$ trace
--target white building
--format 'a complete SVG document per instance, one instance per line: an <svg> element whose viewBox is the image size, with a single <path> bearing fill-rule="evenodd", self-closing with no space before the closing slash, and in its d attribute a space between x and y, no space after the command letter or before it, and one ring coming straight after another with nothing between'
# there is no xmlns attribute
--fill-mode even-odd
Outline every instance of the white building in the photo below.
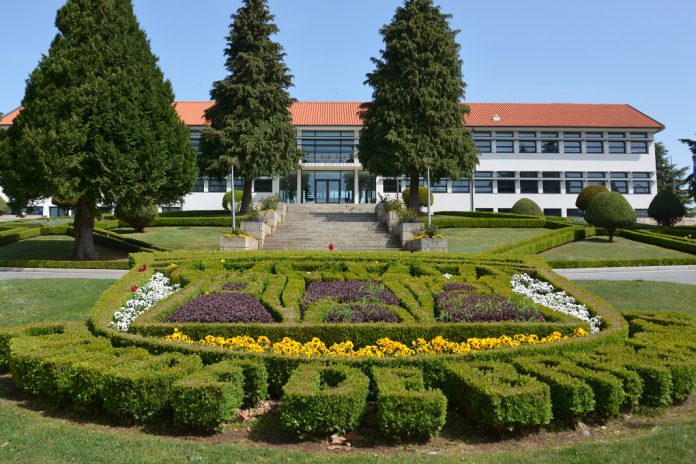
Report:
<svg viewBox="0 0 696 464"><path fill-rule="evenodd" d="M624 104L543 104L469 103L471 111L464 122L470 128L481 154L474 180L444 180L431 184L435 199L433 211L508 211L517 200L524 197L532 199L544 209L547 215L568 216L580 215L573 205L580 190L588 184L602 184L625 195L640 217L644 215L656 191L655 134L663 129L663 125L632 107ZM358 102L297 102L291 109L299 145L307 155L298 170L283 178L261 178L254 181L254 199L278 193L284 201L308 203L374 203L380 194L396 194L409 184L406 178L384 178L372 175L361 166L357 149L361 126ZM223 193L231 189L230 182L200 178L193 192L180 205L165 209L201 210L220 209ZM192 144L197 147L201 131L206 125L203 114L211 102L177 102L176 108L185 124L190 127ZM35 212L47 216L65 214L47 200ZM0 126L8 127L20 110L15 110L0 121Z"/></svg>

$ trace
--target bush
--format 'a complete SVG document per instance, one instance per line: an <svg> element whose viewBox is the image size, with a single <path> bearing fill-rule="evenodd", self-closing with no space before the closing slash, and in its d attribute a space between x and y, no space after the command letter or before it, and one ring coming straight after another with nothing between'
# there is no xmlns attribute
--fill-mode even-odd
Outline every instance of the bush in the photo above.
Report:
<svg viewBox="0 0 696 464"><path fill-rule="evenodd" d="M544 215L543 210L539 206L539 205L532 200L527 198L522 198L515 203L510 211L514 214L533 216L539 217Z"/></svg>
<svg viewBox="0 0 696 464"><path fill-rule="evenodd" d="M400 199L387 196L388 195L379 194L379 204L384 204L385 212L398 211L404 208L404 204Z"/></svg>
<svg viewBox="0 0 696 464"><path fill-rule="evenodd" d="M152 201L145 201L132 204L129 202L122 202L117 205L115 209L115 216L121 221L127 224L137 232L141 232L156 218L158 211L157 207Z"/></svg>
<svg viewBox="0 0 696 464"><path fill-rule="evenodd" d="M0 216L10 213L10 209L5 199L1 194L0 196Z"/></svg>
<svg viewBox="0 0 696 464"><path fill-rule="evenodd" d="M260 204L261 210L265 211L270 210L275 211L278 207L280 200L279 196L276 194L274 195L268 196L261 199Z"/></svg>
<svg viewBox="0 0 696 464"><path fill-rule="evenodd" d="M222 201L222 205L223 209L227 211L231 211L231 207L232 197L233 192L229 191L224 194ZM236 211L239 212L241 204L243 195L243 190L234 190L234 196Z"/></svg>
<svg viewBox="0 0 696 464"><path fill-rule="evenodd" d="M656 221L659 225L664 226L672 227L684 217L686 213L685 207L674 193L668 190L663 190L658 192L651 202L648 208L648 215Z"/></svg>
<svg viewBox="0 0 696 464"><path fill-rule="evenodd" d="M584 187L581 192L577 196L575 204L578 209L582 211L586 211L589 206L596 196L603 192L607 192L608 190L605 186L601 185L589 185Z"/></svg>
<svg viewBox="0 0 696 464"><path fill-rule="evenodd" d="M428 439L438 433L444 425L446 416L447 399L440 390L426 390L421 371L415 368L373 368L372 372L376 394L377 424L380 431L385 437L392 439L415 439L419 440Z"/></svg>
<svg viewBox="0 0 696 464"><path fill-rule="evenodd" d="M419 186L419 206L422 208L427 207L427 198L428 189L424 186ZM402 193L402 199L407 208L409 207L410 193L410 188L405 188ZM434 196L431 190L430 197L430 201L431 207L434 203Z"/></svg>
<svg viewBox="0 0 696 464"><path fill-rule="evenodd" d="M604 228L608 231L610 243L612 241L616 229L632 227L636 221L636 214L634 210L625 198L620 193L607 191L597 195L587 209L584 216L586 221L590 224L596 227Z"/></svg>
<svg viewBox="0 0 696 464"><path fill-rule="evenodd" d="M344 433L354 429L360 424L365 410L369 384L369 379L361 372L354 368L339 366L304 365L297 368L291 376L284 388L284 392L281 402L281 418L285 426L302 437L319 434Z"/></svg>
<svg viewBox="0 0 696 464"><path fill-rule="evenodd" d="M420 219L418 213L410 209L406 208L403 208L399 210L398 209L397 214L399 219L399 223L419 223Z"/></svg>

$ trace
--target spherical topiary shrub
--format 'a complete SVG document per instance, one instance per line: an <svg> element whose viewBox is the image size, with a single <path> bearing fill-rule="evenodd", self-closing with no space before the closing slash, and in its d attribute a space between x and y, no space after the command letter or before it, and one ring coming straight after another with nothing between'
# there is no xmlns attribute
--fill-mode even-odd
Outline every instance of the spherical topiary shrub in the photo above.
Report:
<svg viewBox="0 0 696 464"><path fill-rule="evenodd" d="M522 198L516 202L513 206L511 210L512 213L516 214L534 216L542 216L544 215L543 211L537 203L532 200L528 198Z"/></svg>
<svg viewBox="0 0 696 464"><path fill-rule="evenodd" d="M153 219L157 216L158 212L157 206L151 201L144 200L143 202L134 203L126 202L119 203L116 207L114 213L117 218L130 226L137 232L143 232L145 227L151 223Z"/></svg>
<svg viewBox="0 0 696 464"><path fill-rule="evenodd" d="M588 207L594 198L601 193L609 191L606 187L602 185L589 185L582 189L582 190L578 196L575 203L576 206L579 210L586 211Z"/></svg>
<svg viewBox="0 0 696 464"><path fill-rule="evenodd" d="M648 210L648 215L652 218L659 224L665 226L673 226L683 218L686 213L684 205L680 201L678 197L671 191L667 190L657 192L657 194L650 204Z"/></svg>
<svg viewBox="0 0 696 464"><path fill-rule="evenodd" d="M419 189L419 203L420 207L427 207L427 187L421 186ZM405 188L402 193L402 199L406 206L409 207L410 193L410 188ZM431 190L430 197L430 201L431 207L434 203L434 197Z"/></svg>
<svg viewBox="0 0 696 464"><path fill-rule="evenodd" d="M616 229L630 227L636 223L636 215L635 211L625 198L618 192L607 192L599 193L589 205L584 216L586 221L593 226L605 228L609 234L609 240L611 243Z"/></svg>
<svg viewBox="0 0 696 464"><path fill-rule="evenodd" d="M222 204L223 209L230 211L231 207L232 197L232 191L226 193L223 197ZM239 190L234 190L235 199L235 203L236 209L238 212L241 205L243 195L243 191Z"/></svg>
<svg viewBox="0 0 696 464"><path fill-rule="evenodd" d="M0 216L10 213L10 209L5 199L0 195Z"/></svg>

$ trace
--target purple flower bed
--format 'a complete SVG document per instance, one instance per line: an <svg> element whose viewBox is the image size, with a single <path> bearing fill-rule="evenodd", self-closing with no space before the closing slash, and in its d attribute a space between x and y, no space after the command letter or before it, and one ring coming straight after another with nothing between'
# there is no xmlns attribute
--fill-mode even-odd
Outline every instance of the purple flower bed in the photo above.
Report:
<svg viewBox="0 0 696 464"><path fill-rule="evenodd" d="M326 317L324 322L331 323L340 323L344 322L359 323L386 322L394 323L399 322L397 315L387 308L376 305L356 305L346 308L340 308L332 309Z"/></svg>
<svg viewBox="0 0 696 464"><path fill-rule="evenodd" d="M466 290L444 291L438 294L436 298L437 306L440 311L438 319L442 322L483 322L516 321L529 322L536 321L541 322L545 320L542 314L533 308L518 307L515 303L499 295L482 295L472 294L467 288Z"/></svg>
<svg viewBox="0 0 696 464"><path fill-rule="evenodd" d="M476 288L473 286L468 284L454 283L446 284L443 288L443 292L473 292Z"/></svg>
<svg viewBox="0 0 696 464"><path fill-rule="evenodd" d="M399 305L399 300L395 295L381 284L369 281L334 281L330 282L312 282L306 289L304 294L302 303L306 307L319 300L326 298L330 298L342 303L348 303L364 300L392 305Z"/></svg>
<svg viewBox="0 0 696 464"><path fill-rule="evenodd" d="M273 317L263 305L251 295L233 292L235 293L218 293L201 296L187 302L165 318L167 322L198 322L241 323L274 323Z"/></svg>
<svg viewBox="0 0 696 464"><path fill-rule="evenodd" d="M240 291L246 288L247 285L245 283L235 282L228 282L228 283L223 284L222 289L228 291Z"/></svg>

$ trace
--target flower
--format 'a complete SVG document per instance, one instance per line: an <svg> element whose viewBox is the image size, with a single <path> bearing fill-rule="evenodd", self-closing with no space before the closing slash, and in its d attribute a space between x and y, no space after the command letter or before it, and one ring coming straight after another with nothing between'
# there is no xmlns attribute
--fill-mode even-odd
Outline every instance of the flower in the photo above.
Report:
<svg viewBox="0 0 696 464"><path fill-rule="evenodd" d="M156 272L143 287L139 288L135 285L130 289L133 293L130 299L114 313L112 320L108 325L122 332L128 331L132 322L145 311L173 293L180 289L179 285L172 285L169 278L165 277L163 273Z"/></svg>
<svg viewBox="0 0 696 464"><path fill-rule="evenodd" d="M137 268L137 272L143 272L147 270L148 268L147 264L143 264Z"/></svg>
<svg viewBox="0 0 696 464"><path fill-rule="evenodd" d="M448 280L452 278L454 276L448 273L444 273L446 274L443 274L443 277Z"/></svg>
<svg viewBox="0 0 696 464"><path fill-rule="evenodd" d="M132 287L131 285L130 291L132 292L136 292L138 290L138 286L137 285L133 285Z"/></svg>
<svg viewBox="0 0 696 464"><path fill-rule="evenodd" d="M223 258L224 259L220 259L220 262L221 264L226 262L227 261Z"/></svg>
<svg viewBox="0 0 696 464"><path fill-rule="evenodd" d="M333 251L334 249L334 245L333 243L329 243L328 247L330 251Z"/></svg>

